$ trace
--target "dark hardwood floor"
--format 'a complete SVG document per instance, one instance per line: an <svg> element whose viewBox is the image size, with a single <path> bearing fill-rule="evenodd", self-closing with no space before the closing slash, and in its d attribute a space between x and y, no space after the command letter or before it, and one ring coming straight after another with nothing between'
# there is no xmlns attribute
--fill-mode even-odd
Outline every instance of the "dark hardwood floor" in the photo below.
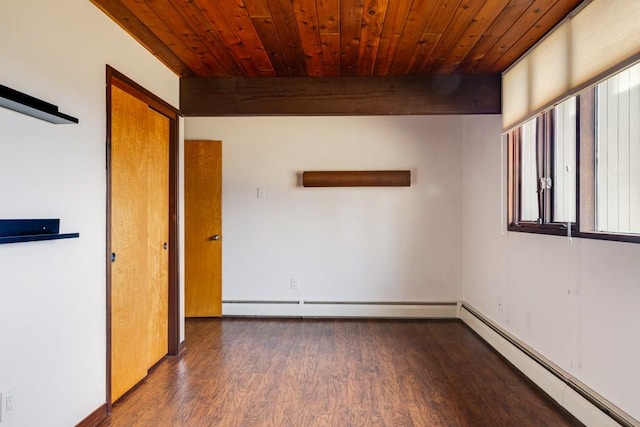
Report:
<svg viewBox="0 0 640 427"><path fill-rule="evenodd" d="M182 356L168 359L157 367L142 384L114 405L112 415L100 426L297 426L576 426L581 424L565 412L459 321L314 320L214 319L187 320L186 349Z"/></svg>

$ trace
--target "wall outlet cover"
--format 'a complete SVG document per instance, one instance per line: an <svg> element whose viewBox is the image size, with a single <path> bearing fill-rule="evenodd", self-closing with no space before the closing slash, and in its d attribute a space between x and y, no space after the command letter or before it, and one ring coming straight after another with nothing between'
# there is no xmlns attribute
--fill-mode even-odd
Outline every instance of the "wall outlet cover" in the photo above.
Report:
<svg viewBox="0 0 640 427"><path fill-rule="evenodd" d="M15 411L15 402L16 404L15 397L15 393L13 390L9 390L4 394L5 414L6 418L8 418L14 415Z"/></svg>

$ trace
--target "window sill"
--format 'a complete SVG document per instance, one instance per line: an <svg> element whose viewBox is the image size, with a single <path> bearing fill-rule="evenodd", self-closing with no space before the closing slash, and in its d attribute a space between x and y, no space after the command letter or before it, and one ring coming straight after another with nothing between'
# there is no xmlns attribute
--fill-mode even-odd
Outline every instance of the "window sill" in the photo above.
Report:
<svg viewBox="0 0 640 427"><path fill-rule="evenodd" d="M529 233L536 234L553 235L566 237L568 235L566 224L548 224L526 223L521 223L519 224L509 224L507 228L508 231ZM574 223L571 227L571 235L576 238L577 231Z"/></svg>
<svg viewBox="0 0 640 427"><path fill-rule="evenodd" d="M590 231L592 232L578 232L576 237L591 239L600 240L614 241L632 243L640 243L640 234L615 234L603 232Z"/></svg>
<svg viewBox="0 0 640 427"><path fill-rule="evenodd" d="M549 224L521 223L519 224L509 224L506 230L513 232L521 232L526 233L558 236L567 237L567 227L563 224ZM572 224L571 237L588 239L614 241L630 243L640 243L640 234L617 234L602 232L578 232L575 224Z"/></svg>

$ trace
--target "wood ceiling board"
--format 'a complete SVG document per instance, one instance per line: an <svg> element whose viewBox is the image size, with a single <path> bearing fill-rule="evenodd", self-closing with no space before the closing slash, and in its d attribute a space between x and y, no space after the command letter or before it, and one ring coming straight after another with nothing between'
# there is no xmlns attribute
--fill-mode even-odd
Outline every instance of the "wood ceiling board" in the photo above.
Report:
<svg viewBox="0 0 640 427"><path fill-rule="evenodd" d="M333 77L340 76L340 34L321 34L322 46L323 61L324 77Z"/></svg>
<svg viewBox="0 0 640 427"><path fill-rule="evenodd" d="M496 11L502 11L509 4L510 0L488 0L485 3L471 23L470 23L465 32L454 48L450 51L449 56L441 65L437 72L447 74L451 73L458 69L459 65L479 41L496 19Z"/></svg>
<svg viewBox="0 0 640 427"><path fill-rule="evenodd" d="M264 46L253 24L246 8L243 4L241 0L237 0L233 2L228 1L222 2L222 6L231 24L240 40L246 47L250 56L256 63L256 68L260 76L274 77L276 73Z"/></svg>
<svg viewBox="0 0 640 427"><path fill-rule="evenodd" d="M432 15L436 6L436 2L428 0L414 0L408 15L399 43L398 48L395 54L390 71L390 75L407 75L411 65L411 60L416 48L419 44L421 38L428 21Z"/></svg>
<svg viewBox="0 0 640 427"><path fill-rule="evenodd" d="M177 35L156 13L147 3L141 0L122 0L123 4L137 16L145 26L149 29L167 46L198 75L207 75L216 70L220 66L212 60L203 62L202 52L196 52L187 44L185 39ZM208 67L205 62L210 62Z"/></svg>
<svg viewBox="0 0 640 427"><path fill-rule="evenodd" d="M374 70L375 76L382 76L389 75L400 41L412 4L412 0L390 0L382 33Z"/></svg>
<svg viewBox="0 0 640 427"><path fill-rule="evenodd" d="M252 23L264 46L267 54L277 76L285 77L292 76L292 72L288 62L274 23L271 17L252 17L251 19Z"/></svg>
<svg viewBox="0 0 640 427"><path fill-rule="evenodd" d="M574 0L176 0L91 0L180 76L195 75L205 77L375 76L449 74L490 74L503 71L583 1Z"/></svg>
<svg viewBox="0 0 640 427"><path fill-rule="evenodd" d="M357 75L362 76L372 76L374 73L374 69L378 53L382 33L389 2L389 0L366 0L363 10L363 18L361 28Z"/></svg>
<svg viewBox="0 0 640 427"><path fill-rule="evenodd" d="M308 76L317 77L322 77L324 73L322 45L320 37L316 6L314 0L292 0L292 5L298 32L300 34L301 44L304 50L304 55L306 66Z"/></svg>
<svg viewBox="0 0 640 427"><path fill-rule="evenodd" d="M316 8L319 27L319 32L322 34L340 34L340 0L316 0Z"/></svg>
<svg viewBox="0 0 640 427"><path fill-rule="evenodd" d="M243 73L247 75L257 75L253 67L254 62L249 54L245 52L240 40L229 27L224 15L215 14L216 21L209 14L210 8L203 8L193 1L182 1L173 2L174 8L198 38L198 34L203 47L219 64L216 73L220 76L228 76Z"/></svg>
<svg viewBox="0 0 640 427"><path fill-rule="evenodd" d="M194 71L190 69L184 61L173 52L169 47L138 19L138 17L132 12L119 0L91 0L93 4L101 10L146 48L168 67L180 76L186 77L195 76Z"/></svg>
<svg viewBox="0 0 640 427"><path fill-rule="evenodd" d="M485 32L477 44L473 48L462 62L459 67L463 69L483 69L478 66L486 55L502 36L524 12L531 4L533 0L511 0L507 6L503 9L490 27Z"/></svg>
<svg viewBox="0 0 640 427"><path fill-rule="evenodd" d="M364 2L361 0L355 0L351 2L347 1L341 1L340 18L340 35L341 57L340 71L342 76L357 76L357 71L361 31L362 16L364 8Z"/></svg>
<svg viewBox="0 0 640 427"><path fill-rule="evenodd" d="M294 76L307 76L306 62L304 56L304 51L301 44L300 35L297 30L295 17L293 11L291 0L268 0L269 7L271 11L273 21L282 46L284 50L284 54Z"/></svg>
<svg viewBox="0 0 640 427"><path fill-rule="evenodd" d="M462 0L444 0L439 2L427 24L420 39L419 43L410 61L410 74L420 74L421 70L428 66L435 48L449 25L456 11L460 6Z"/></svg>
<svg viewBox="0 0 640 427"><path fill-rule="evenodd" d="M423 33L410 60L407 73L416 75L421 73L422 68L428 65L436 46L442 35L434 33Z"/></svg>
<svg viewBox="0 0 640 427"><path fill-rule="evenodd" d="M446 59L464 34L469 25L471 24L484 4L484 1L476 0L464 0L456 11L454 16L449 25L444 32L433 52L431 61L423 64L422 73L436 73L440 66ZM463 73L464 70L457 70Z"/></svg>
<svg viewBox="0 0 640 427"><path fill-rule="evenodd" d="M259 70L261 57L252 57L242 40L237 34L230 22L224 10L205 0L174 2L180 5L175 7L183 12L183 16L202 37L209 49L227 53L224 62L232 62L238 72L242 72L247 76L253 77L260 75ZM234 75L234 72L227 71L227 75Z"/></svg>
<svg viewBox="0 0 640 427"><path fill-rule="evenodd" d="M244 5L247 10L248 14L251 18L264 17L271 17L271 13L268 5L266 0L236 0L236 2Z"/></svg>
<svg viewBox="0 0 640 427"><path fill-rule="evenodd" d="M552 28L560 22L576 7L579 2L568 2L560 1L548 12L522 37L501 57L487 70L504 70L514 63L523 53L527 51L549 32L548 28Z"/></svg>
<svg viewBox="0 0 640 427"><path fill-rule="evenodd" d="M487 70L491 69L493 64L503 55L529 31L533 28L536 23L544 16L544 11L548 10L556 4L559 0L535 0L503 35L487 54L483 58L483 60L477 65L482 69Z"/></svg>
<svg viewBox="0 0 640 427"><path fill-rule="evenodd" d="M211 31L211 23L202 16L202 11L194 5L192 1L184 0L168 2L164 0L146 0L147 4L152 5L157 14L174 33L183 40L184 44L195 53L210 71L217 76L232 75L242 72L242 66L230 55L228 47L224 44L215 31Z"/></svg>
<svg viewBox="0 0 640 427"><path fill-rule="evenodd" d="M340 13L339 0L316 0L316 6L318 25L320 35L323 63L323 73L325 77L335 77L340 75Z"/></svg>

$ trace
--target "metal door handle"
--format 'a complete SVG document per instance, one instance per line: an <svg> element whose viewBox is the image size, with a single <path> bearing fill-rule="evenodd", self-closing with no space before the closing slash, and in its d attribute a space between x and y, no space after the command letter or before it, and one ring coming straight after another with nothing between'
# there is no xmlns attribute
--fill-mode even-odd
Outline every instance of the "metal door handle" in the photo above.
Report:
<svg viewBox="0 0 640 427"><path fill-rule="evenodd" d="M116 261L116 254L117 253L113 252L111 254L111 261L112 263Z"/></svg>
<svg viewBox="0 0 640 427"><path fill-rule="evenodd" d="M164 250L167 250L168 246L168 243L166 242L164 242L163 247Z"/></svg>
<svg viewBox="0 0 640 427"><path fill-rule="evenodd" d="M211 240L212 240L216 241L220 239L220 237L217 233L215 236L214 234L211 238Z"/></svg>

